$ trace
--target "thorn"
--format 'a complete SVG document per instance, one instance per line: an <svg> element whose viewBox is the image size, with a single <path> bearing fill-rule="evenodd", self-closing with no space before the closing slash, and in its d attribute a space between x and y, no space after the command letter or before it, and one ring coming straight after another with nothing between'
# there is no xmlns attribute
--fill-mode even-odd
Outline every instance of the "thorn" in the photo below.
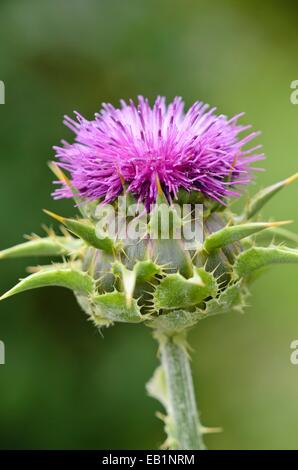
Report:
<svg viewBox="0 0 298 470"><path fill-rule="evenodd" d="M128 261L129 259L129 257L124 248L121 248L120 251L126 258Z"/></svg>
<svg viewBox="0 0 298 470"><path fill-rule="evenodd" d="M70 234L67 230L62 224L59 228L62 234L65 238L72 238Z"/></svg>
<svg viewBox="0 0 298 470"><path fill-rule="evenodd" d="M154 297L154 293L149 291L143 290L143 293L147 294L153 297ZM153 287L155 287L154 285ZM149 300L148 301L149 303Z"/></svg>
<svg viewBox="0 0 298 470"><path fill-rule="evenodd" d="M26 269L26 270L29 274L33 274L39 272L41 270L41 266L28 266Z"/></svg>
<svg viewBox="0 0 298 470"><path fill-rule="evenodd" d="M163 195L163 191L161 186L158 174L156 174L156 185L159 196L162 196Z"/></svg>
<svg viewBox="0 0 298 470"><path fill-rule="evenodd" d="M210 275L211 273L214 277L216 272L220 267L221 266L219 262L216 266L210 273ZM220 279L225 273L224 273L220 274L220 275L216 277L216 280ZM207 266L207 262L206 260L205 267L205 271Z"/></svg>
<svg viewBox="0 0 298 470"><path fill-rule="evenodd" d="M158 411L158 412L155 413L155 416L159 419L165 423L166 423L167 419L167 416L162 413Z"/></svg>
<svg viewBox="0 0 298 470"><path fill-rule="evenodd" d="M224 277L226 273L224 272L220 274L216 279L217 282L218 280L219 282L220 278ZM218 265L213 272L210 273L213 274L214 274L217 269L218 269L220 265ZM223 282L225 282L224 280Z"/></svg>
<svg viewBox="0 0 298 470"><path fill-rule="evenodd" d="M223 432L223 428L219 427L206 427L202 426L201 425L200 430L203 434L206 434L219 433Z"/></svg>
<svg viewBox="0 0 298 470"><path fill-rule="evenodd" d="M43 212L53 218L61 223L64 223L65 219L65 218L57 214L55 214L55 213L45 209L43 209Z"/></svg>
<svg viewBox="0 0 298 470"><path fill-rule="evenodd" d="M10 294L10 290L4 294L0 297L0 301L5 300L7 298L11 297L12 294Z"/></svg>
<svg viewBox="0 0 298 470"><path fill-rule="evenodd" d="M298 179L298 172L293 175L287 178L284 182L285 185L289 185L290 184Z"/></svg>
<svg viewBox="0 0 298 470"><path fill-rule="evenodd" d="M224 286L226 281L223 281L219 283L218 286L219 290L221 290L223 286Z"/></svg>
<svg viewBox="0 0 298 470"><path fill-rule="evenodd" d="M284 225L290 224L293 223L293 220L287 220L285 221L280 221L272 222L268 222L268 227L271 228L278 227ZM298 173L297 174L298 176Z"/></svg>
<svg viewBox="0 0 298 470"><path fill-rule="evenodd" d="M44 224L42 224L42 228L49 237L54 237L55 239L56 235L52 227L48 227Z"/></svg>
<svg viewBox="0 0 298 470"><path fill-rule="evenodd" d="M38 235L34 233L31 233L31 235L24 235L24 237L25 239L30 241L33 240L37 240L42 238Z"/></svg>
<svg viewBox="0 0 298 470"><path fill-rule="evenodd" d="M48 166L49 166L50 169L59 180L64 183L68 186L71 187L71 183L69 179L64 173L58 165L54 162L49 162Z"/></svg>

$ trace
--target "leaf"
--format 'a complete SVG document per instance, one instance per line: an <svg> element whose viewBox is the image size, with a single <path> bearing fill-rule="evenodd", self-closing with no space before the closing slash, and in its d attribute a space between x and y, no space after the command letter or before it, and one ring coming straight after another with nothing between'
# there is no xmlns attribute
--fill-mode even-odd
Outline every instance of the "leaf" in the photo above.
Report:
<svg viewBox="0 0 298 470"><path fill-rule="evenodd" d="M204 268L194 268L194 275L191 279L186 279L178 273L174 274L170 274L164 278L156 288L153 299L154 303L154 307L156 310L167 309L189 308L200 303L206 298L210 296L215 296L217 291L217 283L212 274L204 270Z"/></svg>
<svg viewBox="0 0 298 470"><path fill-rule="evenodd" d="M268 187L263 189L253 196L249 202L244 214L246 219L252 218L256 213L260 211L265 204L276 194L283 188L287 186L298 179L298 172L290 177L280 182L274 184Z"/></svg>
<svg viewBox="0 0 298 470"><path fill-rule="evenodd" d="M249 275L255 271L263 268L269 265L273 264L294 263L298 263L298 250L289 248L279 247L253 247L241 253L236 259L234 266L234 271L237 276L241 277Z"/></svg>
<svg viewBox="0 0 298 470"><path fill-rule="evenodd" d="M137 261L134 267L134 269L136 276L137 281L142 282L147 282L152 280L157 274L161 274L162 272L162 267L150 260L145 260L141 261Z"/></svg>
<svg viewBox="0 0 298 470"><path fill-rule="evenodd" d="M81 247L82 243L80 240L72 238L60 237L47 237L43 238L38 238L19 244L7 249L0 251L0 259L17 258L23 257L38 256L57 256L70 255Z"/></svg>
<svg viewBox="0 0 298 470"><path fill-rule="evenodd" d="M130 307L133 296L135 288L136 282L136 274L134 270L127 269L123 264L119 262L114 262L116 263L113 263L112 271L114 275L119 277L121 281L121 286L124 291L126 301L128 307L129 305Z"/></svg>
<svg viewBox="0 0 298 470"><path fill-rule="evenodd" d="M137 281L138 282L148 282L153 279L155 275L161 273L161 268L150 260L146 260L142 261L137 261L132 270L129 269L120 262L117 261L113 263L112 267L112 271L115 276L119 276L126 299L128 305L130 305L132 297L133 297Z"/></svg>
<svg viewBox="0 0 298 470"><path fill-rule="evenodd" d="M57 220L64 225L69 231L77 236L83 240L89 245L102 250L108 253L112 254L119 249L119 244L114 243L112 239L107 236L103 235L103 238L98 237L95 226L87 219L82 219L78 220L63 217L46 210L44 212Z"/></svg>
<svg viewBox="0 0 298 470"><path fill-rule="evenodd" d="M3 300L14 295L30 290L43 287L56 286L68 288L78 293L87 294L92 294L94 287L93 279L87 274L77 270L64 268L65 269L57 269L41 271L33 274L22 280L14 287L3 295L0 300Z"/></svg>
<svg viewBox="0 0 298 470"><path fill-rule="evenodd" d="M246 307L246 299L249 294L247 288L242 286L242 282L238 280L238 282L231 284L221 292L218 298L214 298L207 300L205 309L197 308L193 311L178 310L174 310L158 316L146 324L148 326L165 335L172 336L179 334L188 329L194 326L201 320L215 315L228 313L234 310L242 313L244 308Z"/></svg>
<svg viewBox="0 0 298 470"><path fill-rule="evenodd" d="M103 319L105 321L107 320L111 322L118 322L137 323L141 322L147 318L146 316L141 316L140 309L135 299L132 299L130 304L128 307L126 300L125 294L121 292L115 291L113 292L95 296L92 298L95 307L94 320L101 324Z"/></svg>
<svg viewBox="0 0 298 470"><path fill-rule="evenodd" d="M242 282L238 280L238 282L231 284L226 288L222 292L218 298L212 299L206 303L206 309L200 312L200 320L215 315L228 313L233 310L238 311L242 313L244 308L246 307L246 299L249 294L247 288L242 286Z"/></svg>
<svg viewBox="0 0 298 470"><path fill-rule="evenodd" d="M243 224L225 227L209 235L204 241L203 248L209 253L216 249L220 248L229 244L247 237L263 230L284 225L289 223L289 221L284 221L280 222L271 222L269 223L259 222Z"/></svg>
<svg viewBox="0 0 298 470"><path fill-rule="evenodd" d="M286 241L292 243L296 246L298 245L298 235L295 233L289 230L279 227L272 227L265 232L263 233L259 233L258 236L258 243L260 238L262 239L265 238L268 240L268 236L273 237L278 240L282 241Z"/></svg>

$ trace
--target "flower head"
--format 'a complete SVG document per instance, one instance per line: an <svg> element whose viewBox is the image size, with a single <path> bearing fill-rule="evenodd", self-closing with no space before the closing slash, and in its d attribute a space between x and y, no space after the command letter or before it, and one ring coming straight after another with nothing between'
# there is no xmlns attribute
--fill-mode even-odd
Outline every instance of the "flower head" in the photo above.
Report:
<svg viewBox="0 0 298 470"><path fill-rule="evenodd" d="M106 202L112 202L123 190L123 185L148 207L156 199L158 180L168 199L175 199L179 189L199 191L206 197L222 202L226 197L239 195L233 186L248 184L251 178L251 162L262 159L264 154L256 153L260 146L244 150L244 146L259 134L254 132L240 138L239 134L251 127L237 124L240 114L230 119L223 115L215 115L215 109L201 102L195 102L185 114L182 98L176 97L168 106L164 97L158 97L152 109L147 99L140 96L136 106L132 100L128 103L122 101L119 110L110 104L103 104L102 109L90 122L76 112L76 120L66 117L64 122L76 135L75 143L70 144L64 141L62 147L55 147L58 165L70 173L72 186L78 195L87 200L93 200L101 198ZM73 197L73 191L65 182L54 193L54 198Z"/></svg>

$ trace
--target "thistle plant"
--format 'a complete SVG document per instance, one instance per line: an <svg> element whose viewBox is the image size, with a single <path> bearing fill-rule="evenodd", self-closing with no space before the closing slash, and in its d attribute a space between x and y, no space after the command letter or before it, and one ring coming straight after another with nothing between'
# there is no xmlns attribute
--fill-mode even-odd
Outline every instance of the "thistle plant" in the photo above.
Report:
<svg viewBox="0 0 298 470"><path fill-rule="evenodd" d="M230 119L198 101L185 114L183 101L177 97L168 106L164 98L158 97L152 108L144 97L139 97L137 104L122 101L119 110L106 103L91 122L76 113L76 120L65 117L65 123L75 134L75 141L56 148L56 160L49 165L56 176L54 198L73 198L79 214L77 218L69 218L45 211L60 223L60 235L49 228L45 237L32 236L26 242L0 252L0 258L35 256L55 257L54 263L31 269L31 274L2 296L2 300L27 290L50 286L61 286L72 290L81 308L99 330L123 322L149 327L158 343L158 356L161 363L147 386L148 393L159 400L165 409L165 415L161 415L167 436L165 447L171 449L204 449L203 434L207 429L200 423L190 367L190 353L186 334L203 319L233 311L242 313L246 306L250 284L273 263L298 263L297 236L281 226L289 222L261 221L259 214L264 205L283 188L298 179L297 174L262 190L248 199L242 214L235 215L232 204L252 180L254 171L253 163L264 158L260 145L247 146L259 133L246 131L251 127L238 124L241 114ZM127 209L123 216L123 198ZM182 210L185 205L188 209L186 216ZM162 227L166 221L166 237ZM197 205L201 208L198 218Z"/></svg>

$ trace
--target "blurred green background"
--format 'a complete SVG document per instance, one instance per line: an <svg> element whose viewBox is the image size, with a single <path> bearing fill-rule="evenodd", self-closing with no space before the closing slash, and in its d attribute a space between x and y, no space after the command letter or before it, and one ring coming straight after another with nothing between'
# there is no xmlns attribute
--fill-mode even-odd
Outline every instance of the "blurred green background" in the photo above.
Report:
<svg viewBox="0 0 298 470"><path fill-rule="evenodd" d="M46 165L53 155L52 147L63 138L72 139L71 133L62 125L63 115L77 110L90 119L104 100L117 104L119 99L143 94L152 99L158 94L183 96L189 106L196 98L208 102L230 116L244 110L247 114L244 120L263 132L261 139L267 156L264 165L267 171L258 175L255 189L297 172L298 108L290 103L290 82L298 78L297 59L297 6L293 2L157 0L0 0L0 78L6 84L6 104L0 106L1 210L0 249L19 242L22 235L34 231L42 235L41 223L48 224L49 220L40 210L45 207L70 216L76 212L70 201L54 203L51 198L52 176ZM164 440L161 423L153 415L160 406L145 394L144 384L151 376L157 362L155 345L146 328L120 325L105 331L103 339L87 320L68 291L49 289L24 294L1 304L0 338L6 345L6 366L0 366L0 449L120 449L157 448ZM290 364L290 342L298 337L297 266L273 268L254 286L251 307L245 315L233 314L203 322L191 334L194 376L202 419L205 425L223 427L224 433L206 436L209 449L298 449L298 367ZM268 205L263 214L279 219L296 219L293 229L298 230L297 203L298 185L288 188ZM37 263L33 260L0 261L1 293L11 287L27 266Z"/></svg>

